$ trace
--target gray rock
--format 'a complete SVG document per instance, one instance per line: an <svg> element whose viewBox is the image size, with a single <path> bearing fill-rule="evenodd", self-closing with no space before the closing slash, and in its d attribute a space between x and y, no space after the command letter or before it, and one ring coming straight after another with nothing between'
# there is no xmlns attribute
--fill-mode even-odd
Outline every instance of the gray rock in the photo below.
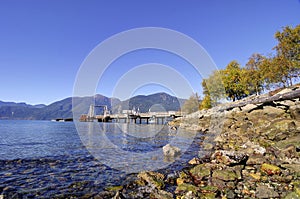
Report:
<svg viewBox="0 0 300 199"><path fill-rule="evenodd" d="M154 198L159 199L172 199L174 198L172 193L162 190L158 190L156 193L156 191L151 194L153 195L150 195Z"/></svg>
<svg viewBox="0 0 300 199"><path fill-rule="evenodd" d="M275 101L275 104L280 106L281 105L288 107L296 105L295 104L295 102L291 100L287 100L279 102L276 103Z"/></svg>
<svg viewBox="0 0 300 199"><path fill-rule="evenodd" d="M247 106L242 107L242 111L246 112L250 112L258 107L256 106L258 105L250 104L245 105Z"/></svg>
<svg viewBox="0 0 300 199"><path fill-rule="evenodd" d="M241 146L241 147L245 149L249 149L247 150L251 153L248 154L256 153L254 154L261 154L261 155L265 154L266 150L265 148L259 145L253 143L249 141L245 143Z"/></svg>
<svg viewBox="0 0 300 199"><path fill-rule="evenodd" d="M279 197L279 194L275 191L274 190L274 189L266 185L258 185L257 189L256 187L256 192L255 194L257 198L275 198Z"/></svg>
<svg viewBox="0 0 300 199"><path fill-rule="evenodd" d="M210 157L213 159L218 163L221 163L227 165L239 164L248 159L248 155L244 153L235 151L228 151L222 150L218 150Z"/></svg>
<svg viewBox="0 0 300 199"><path fill-rule="evenodd" d="M299 121L300 119L300 105L298 104L299 105L292 106L289 108L292 118Z"/></svg>
<svg viewBox="0 0 300 199"><path fill-rule="evenodd" d="M291 88L286 88L282 90L275 95L282 95L286 93L292 92L294 90Z"/></svg>
<svg viewBox="0 0 300 199"><path fill-rule="evenodd" d="M171 157L175 157L181 154L181 152L180 148L173 146L172 146L169 144L165 145L163 148L163 152L165 156Z"/></svg>
<svg viewBox="0 0 300 199"><path fill-rule="evenodd" d="M260 154L254 154L256 155L251 155L247 161L247 163L245 164L250 165L260 165L264 163L266 161L264 156Z"/></svg>

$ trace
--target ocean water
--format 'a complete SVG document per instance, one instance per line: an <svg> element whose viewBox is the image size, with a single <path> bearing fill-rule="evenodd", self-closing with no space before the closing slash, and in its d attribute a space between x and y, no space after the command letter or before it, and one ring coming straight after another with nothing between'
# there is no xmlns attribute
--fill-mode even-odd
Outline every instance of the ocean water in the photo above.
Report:
<svg viewBox="0 0 300 199"><path fill-rule="evenodd" d="M194 157L198 154L201 135L189 132L185 132L170 130L167 125L160 125L109 123L84 123L62 122L38 121L10 121L0 120L0 194L15 198L38 197L48 197L74 195L80 196L90 193L96 193L102 191L105 187L125 184L138 172L142 170L158 170L167 174L178 171L187 165L187 161ZM165 159L161 148L167 144L178 147L182 150L182 154L175 159Z"/></svg>

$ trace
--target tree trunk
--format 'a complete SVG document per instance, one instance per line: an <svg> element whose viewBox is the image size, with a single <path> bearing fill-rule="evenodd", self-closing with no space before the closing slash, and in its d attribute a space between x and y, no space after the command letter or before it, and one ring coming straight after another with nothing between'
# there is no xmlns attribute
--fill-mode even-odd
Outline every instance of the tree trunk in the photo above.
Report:
<svg viewBox="0 0 300 199"><path fill-rule="evenodd" d="M290 100L298 98L300 98L300 90L298 87L298 89L287 93L281 94L276 94L272 96L263 97L254 99L252 99L235 104L230 104L226 106L226 105L220 110L230 110L237 107L242 107L248 104L263 104L272 102L277 101Z"/></svg>

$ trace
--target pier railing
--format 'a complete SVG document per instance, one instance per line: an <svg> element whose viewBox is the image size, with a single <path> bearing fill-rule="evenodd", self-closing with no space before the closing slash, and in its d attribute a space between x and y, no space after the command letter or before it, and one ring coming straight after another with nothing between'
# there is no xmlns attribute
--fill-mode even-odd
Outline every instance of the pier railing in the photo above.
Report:
<svg viewBox="0 0 300 199"><path fill-rule="evenodd" d="M167 121L169 121L179 117L182 117L184 115L180 112L170 111L168 112L150 112L146 113L130 114L110 114L96 115L92 116L87 114L80 117L80 121L85 122L90 122L94 121L103 122L114 122L133 123L148 123L146 124L152 123L156 123L156 124L160 123L164 123Z"/></svg>

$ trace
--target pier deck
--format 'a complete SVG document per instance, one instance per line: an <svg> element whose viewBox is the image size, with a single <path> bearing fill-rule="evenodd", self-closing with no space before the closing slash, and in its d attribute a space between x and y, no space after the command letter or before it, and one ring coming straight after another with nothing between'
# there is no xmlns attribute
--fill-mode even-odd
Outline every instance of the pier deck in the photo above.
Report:
<svg viewBox="0 0 300 199"><path fill-rule="evenodd" d="M91 122L95 121L102 122L114 122L135 123L141 123L139 124L145 123L147 124L152 123L156 123L156 124L160 123L162 124L173 119L183 116L181 112L174 111L162 112L154 112L142 113L131 111L123 113L117 114L110 114L106 105L97 105L97 106L92 104L89 109L88 114L82 114L79 120L83 122ZM95 115L95 107L102 107L104 111L103 110L103 115Z"/></svg>

